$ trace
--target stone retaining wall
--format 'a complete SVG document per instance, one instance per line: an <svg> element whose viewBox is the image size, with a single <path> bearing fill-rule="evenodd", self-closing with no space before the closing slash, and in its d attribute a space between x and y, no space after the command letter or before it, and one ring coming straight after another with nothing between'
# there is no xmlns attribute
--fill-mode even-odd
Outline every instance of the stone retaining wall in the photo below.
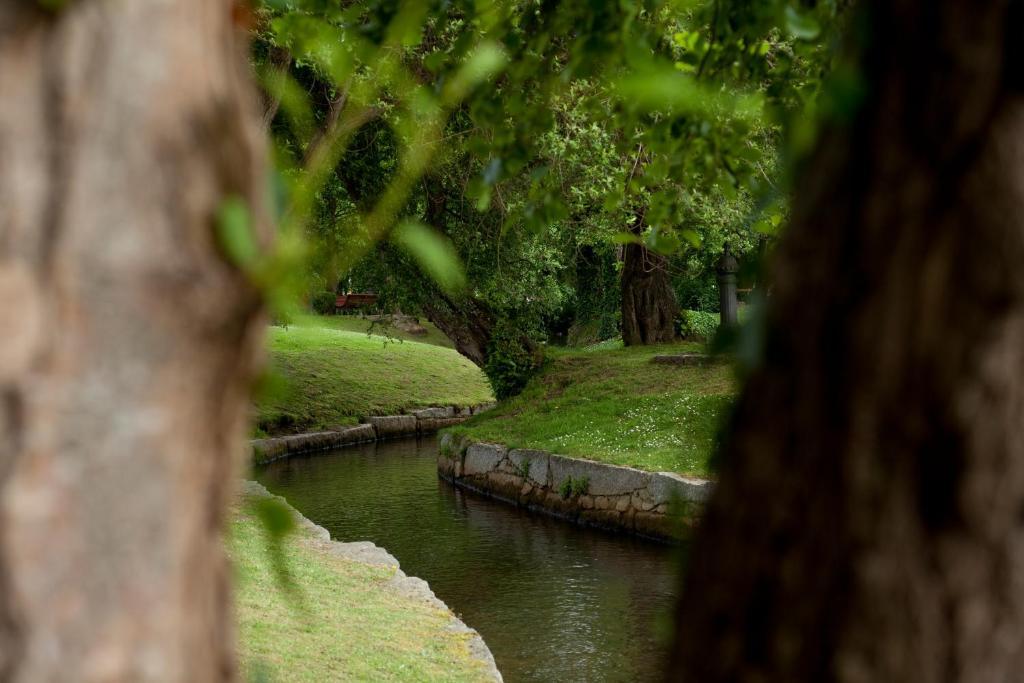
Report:
<svg viewBox="0 0 1024 683"><path fill-rule="evenodd" d="M254 464L264 464L283 457L385 439L432 433L449 426L461 423L471 416L492 408L494 404L489 403L471 407L433 407L411 410L404 414L391 416L368 416L360 418L360 425L327 431L251 440Z"/></svg>
<svg viewBox="0 0 1024 683"><path fill-rule="evenodd" d="M441 476L455 484L531 509L541 511L591 526L626 531L661 540L681 539L697 517L712 488L712 482L667 472L650 472L527 449L511 449L497 444L470 442L446 433L439 444L438 467Z"/></svg>

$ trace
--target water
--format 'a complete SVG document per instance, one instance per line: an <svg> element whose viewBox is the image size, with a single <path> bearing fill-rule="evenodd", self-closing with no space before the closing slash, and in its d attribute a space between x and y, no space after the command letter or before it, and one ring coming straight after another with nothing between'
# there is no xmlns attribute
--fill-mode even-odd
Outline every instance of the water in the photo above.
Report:
<svg viewBox="0 0 1024 683"><path fill-rule="evenodd" d="M258 480L340 540L369 540L385 548L399 560L405 573L426 579L436 594L486 639L506 682L659 681L663 646L669 636L671 611L676 593L676 549L635 538L583 528L457 489L437 478L435 437L368 444L274 462L257 471Z"/></svg>

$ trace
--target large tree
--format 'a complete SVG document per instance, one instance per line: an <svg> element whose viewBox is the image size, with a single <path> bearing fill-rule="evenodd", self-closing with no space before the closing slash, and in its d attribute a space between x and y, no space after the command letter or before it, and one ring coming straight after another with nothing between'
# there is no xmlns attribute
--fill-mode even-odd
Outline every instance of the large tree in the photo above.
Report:
<svg viewBox="0 0 1024 683"><path fill-rule="evenodd" d="M6 2L0 8L0 320L0 679L28 681L84 680L209 681L235 677L229 580L220 531L234 484L249 400L248 386L262 337L261 296L219 244L216 218L228 196L249 204L250 228L260 224L260 195L265 184L258 116L245 69L246 39L236 25L245 14L225 0L79 0L72 2Z"/></svg>
<svg viewBox="0 0 1024 683"><path fill-rule="evenodd" d="M671 675L688 681L1007 681L1019 679L1024 665L1024 436L1024 52L1024 4L1017 0L980 3L952 0L888 0L863 3L851 27L861 65L837 82L832 99L816 151L801 174L792 223L778 249L762 353L736 405L731 433L721 453L723 472L692 551L681 602Z"/></svg>

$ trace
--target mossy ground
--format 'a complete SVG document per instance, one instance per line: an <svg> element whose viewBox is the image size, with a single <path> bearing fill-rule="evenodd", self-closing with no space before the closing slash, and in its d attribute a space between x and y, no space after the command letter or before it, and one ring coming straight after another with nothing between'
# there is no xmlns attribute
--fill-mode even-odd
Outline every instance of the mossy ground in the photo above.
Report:
<svg viewBox="0 0 1024 683"><path fill-rule="evenodd" d="M400 413L404 409L437 405L471 405L492 401L492 393L484 375L475 365L442 342L444 336L429 324L425 341L390 330L397 338L366 334L370 324L367 320L352 316L307 316L286 327L273 327L269 329L270 369L268 387L256 401L257 435L314 431L356 423L361 415Z"/></svg>
<svg viewBox="0 0 1024 683"><path fill-rule="evenodd" d="M246 681L450 681L487 681L484 665L470 657L468 635L448 630L450 615L443 610L397 593L386 585L394 570L332 556L324 543L302 527L284 540L283 555L296 589L294 593L284 590L275 570L261 524L243 503L233 514L227 546L236 572L235 591L239 653Z"/></svg>
<svg viewBox="0 0 1024 683"><path fill-rule="evenodd" d="M736 389L733 370L723 363L700 367L657 364L650 362L654 355L704 350L700 345L691 343L625 348L620 343L605 343L582 350L551 350L548 364L520 395L451 430L479 440L492 441L515 447L529 447L653 471L668 471L706 477L717 434Z"/></svg>

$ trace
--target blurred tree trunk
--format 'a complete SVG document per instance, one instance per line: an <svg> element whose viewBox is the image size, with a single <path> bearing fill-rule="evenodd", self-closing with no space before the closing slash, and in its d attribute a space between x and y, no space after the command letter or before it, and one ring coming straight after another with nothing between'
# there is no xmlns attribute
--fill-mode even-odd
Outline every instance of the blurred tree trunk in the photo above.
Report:
<svg viewBox="0 0 1024 683"><path fill-rule="evenodd" d="M856 111L828 122L798 189L792 224L778 249L763 355L737 402L731 434L722 453L721 479L692 550L670 672L672 679L707 682L1011 681L1024 671L1024 204L1024 14L1021 1L980 3L946 0L881 0L861 5L871 30L858 32L867 92Z"/></svg>
<svg viewBox="0 0 1024 683"><path fill-rule="evenodd" d="M260 298L241 273L222 257L215 238L215 212L228 194L245 198L261 220L259 194L264 178L258 111L244 68L245 42L233 24L231 5L226 1L200 0L110 2L75 0L49 12L40 1L0 3L0 358L0 680L207 681L235 678L228 572L220 540L225 511L234 483L248 405L248 382L257 361L263 326Z"/></svg>
<svg viewBox="0 0 1024 683"><path fill-rule="evenodd" d="M672 342L675 338L675 319L678 313L678 306L668 270L668 261L665 256L651 251L642 244L626 244L623 251L623 267L621 276L622 314L622 336L626 346ZM634 232L639 235L643 225L641 217Z"/></svg>

